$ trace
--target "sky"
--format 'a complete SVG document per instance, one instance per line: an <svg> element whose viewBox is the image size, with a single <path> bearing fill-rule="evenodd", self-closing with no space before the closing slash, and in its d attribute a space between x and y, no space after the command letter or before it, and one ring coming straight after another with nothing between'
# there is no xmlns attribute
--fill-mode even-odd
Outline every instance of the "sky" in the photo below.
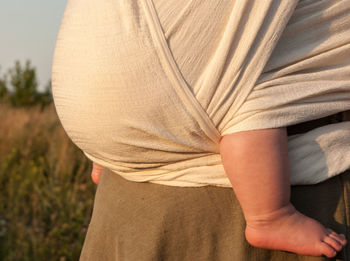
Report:
<svg viewBox="0 0 350 261"><path fill-rule="evenodd" d="M9 68L14 66L16 60L19 60L23 66L27 59L31 59L31 65L35 67L37 72L39 86L39 90L43 90L44 87L51 78L51 70L53 54L55 46L56 39L67 0L0 0L0 77L2 78L3 74L7 72Z"/></svg>

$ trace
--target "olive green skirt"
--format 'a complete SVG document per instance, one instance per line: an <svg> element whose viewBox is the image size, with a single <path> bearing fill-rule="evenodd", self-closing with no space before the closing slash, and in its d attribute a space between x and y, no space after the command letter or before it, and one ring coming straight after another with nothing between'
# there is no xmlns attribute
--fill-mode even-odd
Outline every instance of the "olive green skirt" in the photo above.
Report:
<svg viewBox="0 0 350 261"><path fill-rule="evenodd" d="M334 258L303 256L288 252L262 249L250 246L245 239L244 234L245 223L241 209L232 189L212 186L200 187L177 187L129 181L105 168L97 187L91 221L89 225L79 261L150 261L165 260L194 261L198 260L239 261L300 261L343 260L350 261L350 251L349 244ZM318 185L298 186L292 186L292 202L297 209L308 216L312 217L339 233L344 233L349 241L349 227L350 169L345 172Z"/></svg>

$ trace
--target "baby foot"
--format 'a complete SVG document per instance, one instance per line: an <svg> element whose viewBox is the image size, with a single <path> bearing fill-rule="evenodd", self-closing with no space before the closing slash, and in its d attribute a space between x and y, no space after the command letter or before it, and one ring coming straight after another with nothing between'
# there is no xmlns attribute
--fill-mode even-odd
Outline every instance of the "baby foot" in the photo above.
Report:
<svg viewBox="0 0 350 261"><path fill-rule="evenodd" d="M317 221L298 212L291 204L275 212L266 215L247 218L247 224L245 234L247 241L253 246L262 248L289 251L298 254L316 256L324 255L328 257L334 257L337 251L340 251L346 244L346 240L344 234L338 234L330 229L327 229Z"/></svg>

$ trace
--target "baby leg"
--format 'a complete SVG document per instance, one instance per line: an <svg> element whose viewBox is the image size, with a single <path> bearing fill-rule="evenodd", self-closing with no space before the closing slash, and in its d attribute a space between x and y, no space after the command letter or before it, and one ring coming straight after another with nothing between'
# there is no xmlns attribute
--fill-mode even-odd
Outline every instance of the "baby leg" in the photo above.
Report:
<svg viewBox="0 0 350 261"><path fill-rule="evenodd" d="M240 132L223 136L220 142L220 152L224 168L243 211L246 222L245 236L248 242L253 246L270 249L283 250L305 255L334 257L346 243L345 236L326 228L317 221L306 216L297 211L290 202L290 183L289 176L288 143L286 128L275 128Z"/></svg>

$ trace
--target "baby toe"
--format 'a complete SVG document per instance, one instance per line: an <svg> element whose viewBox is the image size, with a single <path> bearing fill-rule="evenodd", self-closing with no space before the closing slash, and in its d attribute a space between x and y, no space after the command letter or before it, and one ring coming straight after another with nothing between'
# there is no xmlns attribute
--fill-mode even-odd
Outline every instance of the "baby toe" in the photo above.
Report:
<svg viewBox="0 0 350 261"><path fill-rule="evenodd" d="M342 234L338 234L333 231L328 235L332 238L336 240L343 246L345 246L347 242L344 235Z"/></svg>
<svg viewBox="0 0 350 261"><path fill-rule="evenodd" d="M341 242L334 238L333 238L334 236L330 234L331 235L325 236L324 240L323 238L323 242L324 242L331 246L334 250L339 251L341 250L343 246Z"/></svg>
<svg viewBox="0 0 350 261"><path fill-rule="evenodd" d="M326 256L330 258L331 258L336 256L336 251L327 243L323 242L322 241L320 245L319 245L321 253Z"/></svg>
<svg viewBox="0 0 350 261"><path fill-rule="evenodd" d="M344 246L346 245L347 241L344 234L339 234L334 231L331 229L327 228L326 231L327 231L327 235L335 239L336 240L337 240Z"/></svg>
<svg viewBox="0 0 350 261"><path fill-rule="evenodd" d="M347 242L346 238L344 234L339 234L339 236L344 246L345 244L346 246Z"/></svg>

